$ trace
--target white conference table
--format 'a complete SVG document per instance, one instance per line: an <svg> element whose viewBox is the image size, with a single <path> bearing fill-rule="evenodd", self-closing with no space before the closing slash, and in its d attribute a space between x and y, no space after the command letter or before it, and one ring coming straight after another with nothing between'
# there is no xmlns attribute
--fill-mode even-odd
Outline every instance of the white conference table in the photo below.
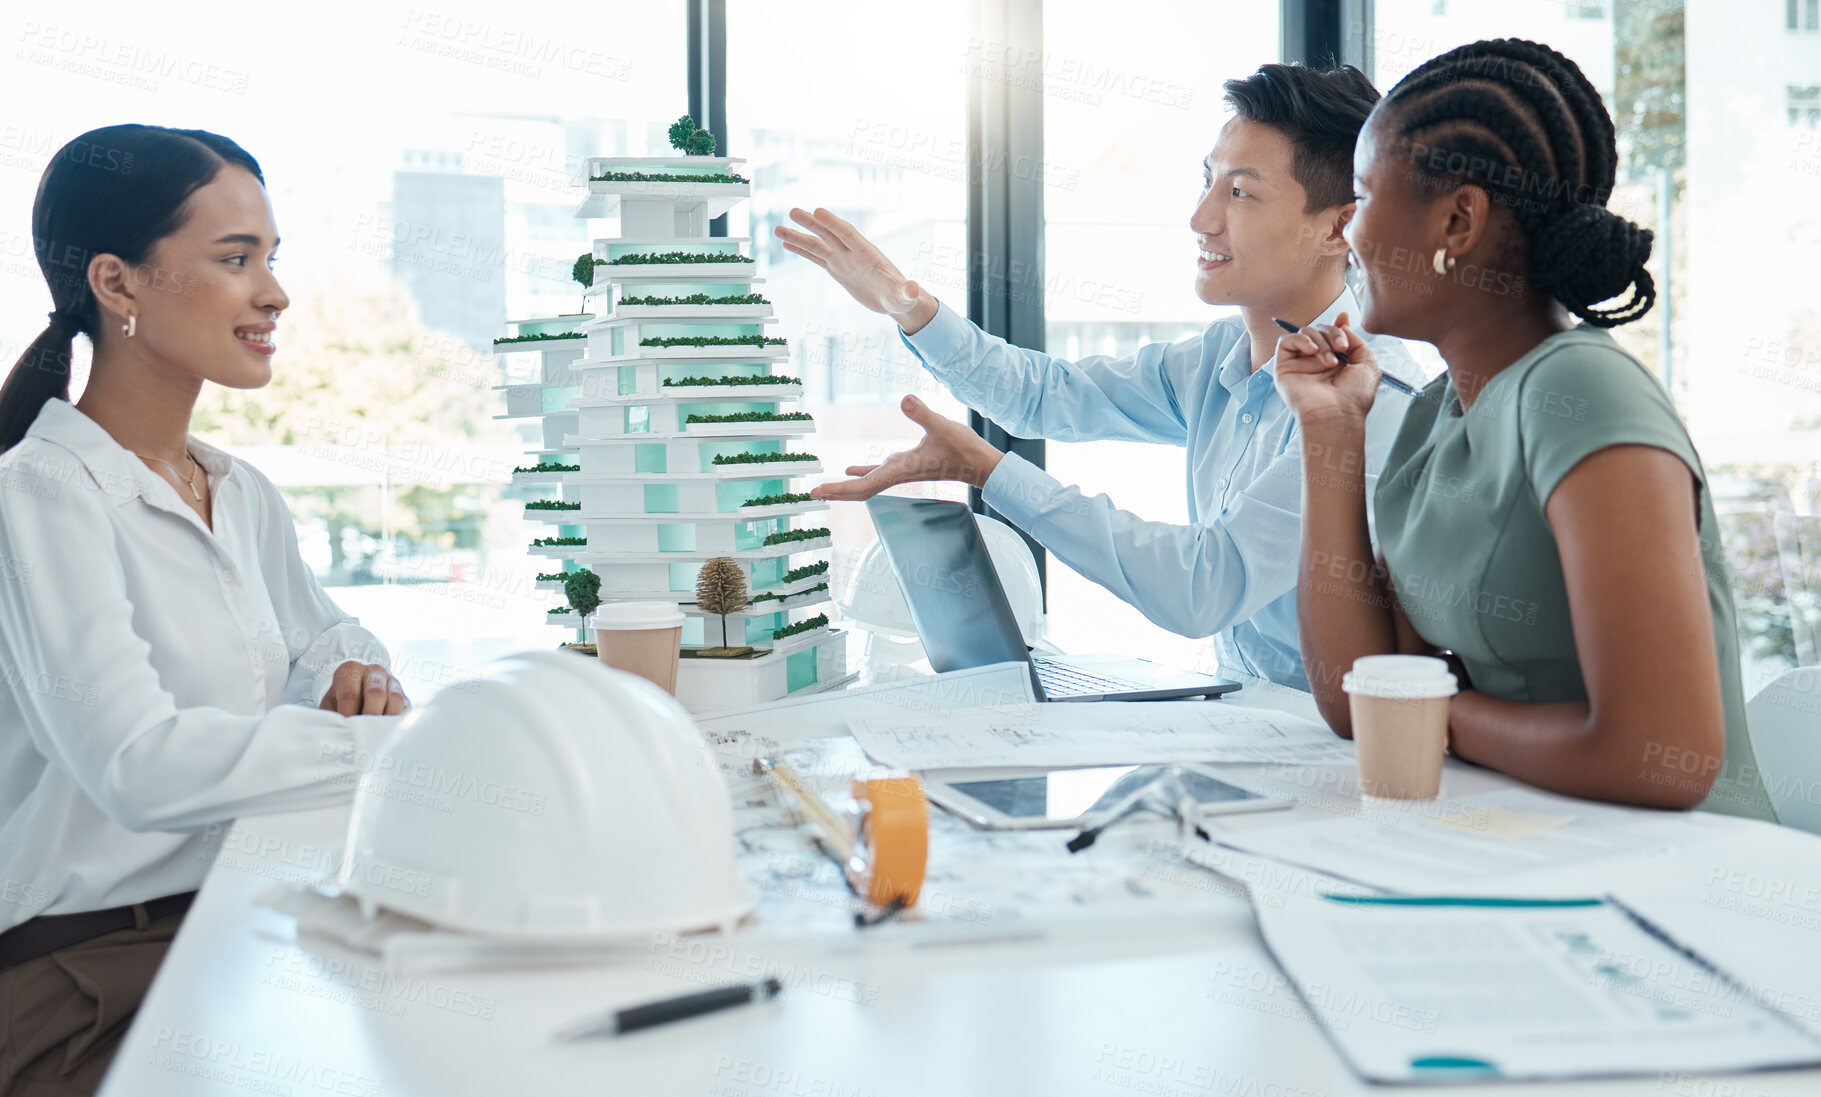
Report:
<svg viewBox="0 0 1821 1097"><path fill-rule="evenodd" d="M121 1048L101 1093L106 1097L266 1093L358 1097L594 1094L813 1097L948 1094L1126 1094L1321 1097L1382 1092L1352 1074L1265 953L1248 904L1235 896L1201 921L926 948L887 946L808 951L657 944L637 960L542 968L386 973L375 959L314 940L300 948L292 919L253 903L263 888L325 876L346 824L346 808L247 818L233 828ZM1671 858L1611 862L1562 873L1559 884L1624 893L1672 931L1726 942L1711 958L1770 990L1812 1024L1821 1017L1821 934L1812 902L1821 894L1821 839L1769 825L1713 818L1713 838ZM560 1045L550 1038L556 1027L593 1012L687 992L764 968L790 971L792 988L777 1000L619 1037ZM1487 1094L1791 1097L1821 1095L1821 1070L1709 1077L1669 1074L1639 1079L1493 1086ZM1255 682L1226 702L1315 714L1310 696ZM1444 792L1453 797L1511 785L1508 778L1450 760ZM1217 829L1280 825L1321 809L1297 809L1221 819ZM1351 781L1350 767L1332 767L1324 788Z"/></svg>

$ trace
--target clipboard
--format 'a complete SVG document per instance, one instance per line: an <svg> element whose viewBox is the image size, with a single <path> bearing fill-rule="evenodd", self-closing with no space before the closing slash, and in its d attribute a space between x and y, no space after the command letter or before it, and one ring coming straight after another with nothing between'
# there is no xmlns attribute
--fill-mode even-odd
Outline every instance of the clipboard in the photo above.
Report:
<svg viewBox="0 0 1821 1097"><path fill-rule="evenodd" d="M1821 1066L1821 1036L1754 995L1741 983L1612 897L1553 899L1429 896L1273 896L1271 903L1253 903L1267 948L1339 1053L1362 1079L1381 1084L1440 1085L1738 1072Z"/></svg>

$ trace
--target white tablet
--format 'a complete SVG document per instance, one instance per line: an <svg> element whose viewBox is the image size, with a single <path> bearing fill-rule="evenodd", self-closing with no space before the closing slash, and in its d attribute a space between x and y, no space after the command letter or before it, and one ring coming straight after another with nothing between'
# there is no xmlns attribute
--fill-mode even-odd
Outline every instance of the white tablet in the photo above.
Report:
<svg viewBox="0 0 1821 1097"><path fill-rule="evenodd" d="M928 799L977 826L992 829L1087 828L1108 820L1147 793L1167 766L1129 765L1040 771L1018 776L979 779L933 778L926 782ZM1225 782L1212 773L1194 765L1178 765L1182 786L1196 802L1198 816L1289 808L1293 799L1264 796Z"/></svg>

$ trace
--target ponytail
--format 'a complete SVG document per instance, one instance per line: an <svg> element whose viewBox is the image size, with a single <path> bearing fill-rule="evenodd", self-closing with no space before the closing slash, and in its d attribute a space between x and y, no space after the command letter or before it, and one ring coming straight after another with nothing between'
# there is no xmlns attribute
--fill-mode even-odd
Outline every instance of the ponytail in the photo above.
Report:
<svg viewBox="0 0 1821 1097"><path fill-rule="evenodd" d="M53 157L42 177L32 210L33 244L54 305L47 328L26 349L0 388L0 453L10 449L23 438L49 399L69 399L75 336L79 331L95 342L104 319L87 279L90 264L97 255L113 255L134 268L146 262L156 244L182 226L189 194L212 181L226 163L244 167L263 183L258 163L232 140L207 131L127 124L94 129L66 143Z"/></svg>
<svg viewBox="0 0 1821 1097"><path fill-rule="evenodd" d="M74 338L79 328L54 311L50 323L31 344L13 367L0 391L0 453L20 442L46 402L53 398L69 400Z"/></svg>

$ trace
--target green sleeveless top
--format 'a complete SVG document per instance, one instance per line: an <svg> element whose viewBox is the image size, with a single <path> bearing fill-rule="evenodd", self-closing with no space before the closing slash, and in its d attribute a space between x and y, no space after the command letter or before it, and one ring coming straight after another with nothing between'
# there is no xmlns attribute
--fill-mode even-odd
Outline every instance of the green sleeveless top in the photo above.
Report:
<svg viewBox="0 0 1821 1097"><path fill-rule="evenodd" d="M1400 604L1417 632L1430 644L1456 652L1477 691L1512 702L1586 702L1561 563L1544 507L1553 489L1578 462L1600 449L1619 444L1649 444L1680 456L1699 482L1699 540L1717 646L1726 728L1726 760L1702 809L1774 821L1775 811L1759 777L1747 731L1733 602L1711 497L1699 458L1662 385L1602 329L1584 325L1546 339L1491 379L1465 413L1448 373L1431 382L1407 412L1375 489L1375 526ZM1678 775L1674 759L1664 759L1664 774Z"/></svg>

